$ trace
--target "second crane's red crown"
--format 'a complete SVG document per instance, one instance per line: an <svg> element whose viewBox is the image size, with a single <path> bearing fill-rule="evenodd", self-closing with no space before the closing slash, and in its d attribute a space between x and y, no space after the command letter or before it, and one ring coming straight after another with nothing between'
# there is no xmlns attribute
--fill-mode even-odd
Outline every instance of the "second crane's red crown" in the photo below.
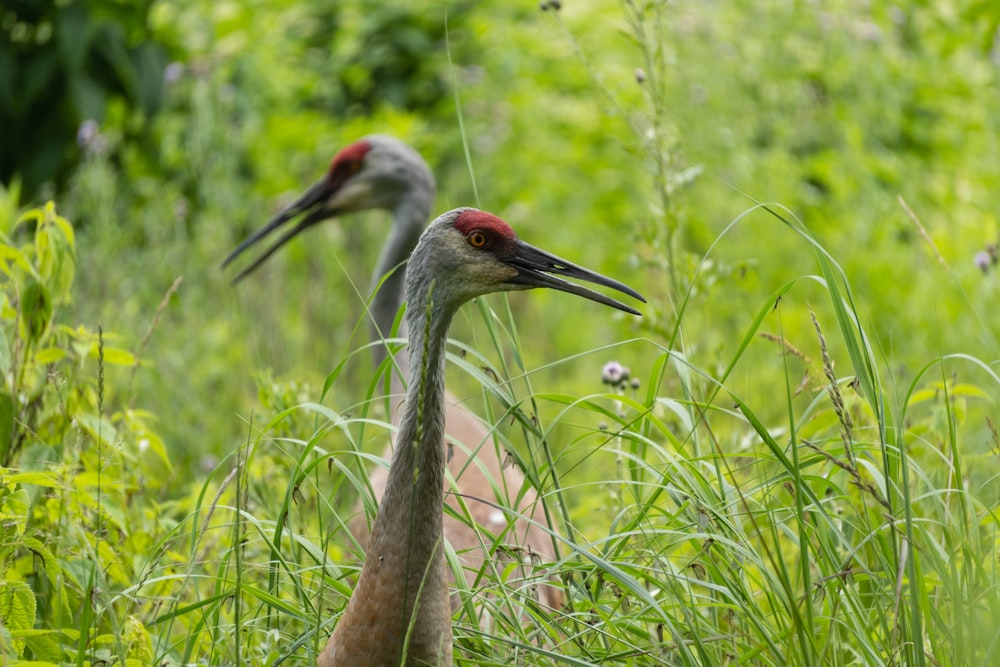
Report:
<svg viewBox="0 0 1000 667"><path fill-rule="evenodd" d="M332 183L342 180L360 169L362 160L371 148L371 144L365 140L359 140L344 147L335 155L331 162L327 175L327 180Z"/></svg>

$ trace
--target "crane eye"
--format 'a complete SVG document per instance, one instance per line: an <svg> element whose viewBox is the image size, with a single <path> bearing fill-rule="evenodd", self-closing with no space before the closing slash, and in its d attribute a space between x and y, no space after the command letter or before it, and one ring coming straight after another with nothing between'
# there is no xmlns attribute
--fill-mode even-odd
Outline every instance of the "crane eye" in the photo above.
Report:
<svg viewBox="0 0 1000 667"><path fill-rule="evenodd" d="M489 244L489 239L486 233L481 230L473 230L467 235L467 240L472 247L478 249L485 249Z"/></svg>
<svg viewBox="0 0 1000 667"><path fill-rule="evenodd" d="M351 174L357 173L361 169L361 165L360 161L355 160L351 160L348 164L348 169Z"/></svg>

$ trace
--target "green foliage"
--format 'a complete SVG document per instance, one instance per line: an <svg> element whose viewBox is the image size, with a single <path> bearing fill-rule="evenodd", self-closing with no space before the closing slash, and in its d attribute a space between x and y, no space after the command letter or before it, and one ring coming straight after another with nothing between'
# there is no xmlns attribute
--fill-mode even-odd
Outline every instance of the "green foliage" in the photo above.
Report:
<svg viewBox="0 0 1000 667"><path fill-rule="evenodd" d="M322 5L312 6L314 31L303 40L314 56L310 65L336 71L336 84L328 89L329 100L315 100L336 117L369 116L385 105L415 113L435 113L449 97L449 84L445 64L446 39L454 33L461 35L472 4L464 0L460 2L438 3L419 2L400 4L386 3L375 6L365 3L342 3L335 12ZM322 54L329 60L325 63L315 61Z"/></svg>
<svg viewBox="0 0 1000 667"><path fill-rule="evenodd" d="M45 410L44 397L49 380L49 365L65 359L67 343L72 331L63 331L53 324L56 310L68 302L75 268L75 242L72 228L66 220L57 214L52 204L43 209L36 209L21 217L12 231L16 233L19 226L34 226L33 242L18 249L6 235L0 237L3 258L0 269L6 278L4 306L1 312L4 332L2 362L4 384L0 399L2 418L0 423L2 464L7 467L16 460L25 440L52 421L52 413ZM49 404L49 410L58 409Z"/></svg>
<svg viewBox="0 0 1000 667"><path fill-rule="evenodd" d="M105 382L105 371L116 366L132 369L136 360L130 352L104 345L110 334L64 324L61 316L72 295L75 275L76 243L73 227L50 203L3 225L11 232L0 237L0 272L3 276L2 345L3 467L0 471L0 562L4 575L0 600L5 652L9 658L57 665L75 654L77 664L118 655L126 664L148 664L154 649L144 621L131 615L132 600L120 594L133 586L143 565L140 555L148 552L170 518L154 510L156 496L164 489L171 463L148 413L129 407L107 415L103 412L114 396ZM28 239L20 245L12 241L20 235Z"/></svg>
<svg viewBox="0 0 1000 667"><path fill-rule="evenodd" d="M0 147L0 183L8 184L18 176L28 193L35 193L39 186L52 181L64 182L69 170L79 161L80 149L102 152L108 147L97 145L90 136L77 136L85 121L102 123L112 102L118 114L128 118L126 126L132 134L161 104L166 56L164 48L149 37L149 16L152 0L124 3L113 0L94 1L14 0L0 8L0 125L4 126L5 138Z"/></svg>
<svg viewBox="0 0 1000 667"><path fill-rule="evenodd" d="M58 198L80 235L49 205L21 214L17 182L0 199L0 372L0 565L0 648L5 659L57 664L311 664L348 598L357 564L346 528L389 432L386 400L365 348L368 277L387 229L382 213L313 228L235 289L216 267L233 245L322 172L335 150L368 131L394 133L419 148L440 184L436 210L475 203L504 215L526 239L636 285L650 301L640 321L592 311L561 295L539 293L477 303L456 318L448 387L491 425L501 449L541 493L560 540L561 559L550 566L570 600L563 610L541 608L531 590L502 584L514 554L500 549L464 596L454 624L459 664L786 665L906 664L987 665L997 661L996 543L1000 443L996 432L997 370L1000 287L995 258L998 233L996 3L739 3L492 3L229 3L183 0L169 3L113 3L115 11L86 14L91 25L122 24L121 45L174 44L176 59L155 120L117 102L96 131L108 151L88 153ZM609 358L627 363L637 384L601 386L600 369ZM17 171L47 155L47 143L25 134ZM513 516L520 489L490 489L499 509ZM79 12L75 2L38 7ZM52 53L55 33L35 50ZM160 70L142 84L160 86Z"/></svg>

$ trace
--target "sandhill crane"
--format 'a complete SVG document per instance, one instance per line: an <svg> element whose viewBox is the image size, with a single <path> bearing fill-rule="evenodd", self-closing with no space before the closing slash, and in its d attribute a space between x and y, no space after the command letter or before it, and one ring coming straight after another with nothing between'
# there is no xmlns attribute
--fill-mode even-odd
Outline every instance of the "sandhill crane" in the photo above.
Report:
<svg viewBox="0 0 1000 667"><path fill-rule="evenodd" d="M441 215L426 228L411 256L406 281L410 375L395 452L384 497L374 522L363 569L350 600L318 662L318 667L450 666L452 662L451 617L443 550L443 501L445 401L445 349L448 327L461 304L486 293L548 287L580 296L636 315L638 311L614 299L558 277L563 276L608 287L643 301L642 296L626 285L573 264L521 241L507 224L496 216L471 208L459 208Z"/></svg>
<svg viewBox="0 0 1000 667"><path fill-rule="evenodd" d="M224 262L224 266L256 242L293 219L302 219L237 276L237 281L252 271L294 235L323 220L367 209L386 209L393 212L393 226L380 254L372 281L372 290L382 281L371 302L371 335L376 342L389 335L404 297L405 264L430 216L436 185L429 167L416 151L398 139L381 135L369 135L343 148L334 158L327 174L263 227L240 244ZM551 537L535 524L548 524L534 489L526 488L524 476L517 468L502 466L490 429L446 392L445 439L452 444L447 462L448 472L445 482L448 503L457 514L444 516L444 533L465 569L468 585L472 587L492 547L492 537L481 535L480 526L537 556L539 561L552 562L557 558ZM533 521L517 520L509 527L507 517L482 499L492 499L494 486L507 493L522 494L516 509ZM537 589L539 601L550 608L561 608L564 598L561 588L545 584ZM348 526L363 548L368 540L369 526L361 509ZM389 470L380 466L369 477L376 499L381 502L387 483ZM400 379L407 374L407 353L398 353L395 358L401 373L393 373L393 394L403 394ZM386 346L373 345L375 368L386 358ZM393 401L392 422L398 423L400 401ZM383 458L391 460L393 444L389 443ZM473 526L459 518L469 512Z"/></svg>

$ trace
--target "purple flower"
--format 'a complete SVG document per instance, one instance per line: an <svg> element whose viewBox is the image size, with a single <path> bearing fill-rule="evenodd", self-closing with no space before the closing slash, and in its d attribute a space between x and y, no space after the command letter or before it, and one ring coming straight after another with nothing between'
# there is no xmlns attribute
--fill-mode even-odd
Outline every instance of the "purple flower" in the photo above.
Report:
<svg viewBox="0 0 1000 667"><path fill-rule="evenodd" d="M184 73L184 65L179 62L172 62L167 65L164 71L164 80L168 85L176 82L181 78Z"/></svg>
<svg viewBox="0 0 1000 667"><path fill-rule="evenodd" d="M985 250L977 253L974 258L975 265L984 273L988 272L992 265L992 259L989 253Z"/></svg>
<svg viewBox="0 0 1000 667"><path fill-rule="evenodd" d="M96 120L92 119L86 119L80 123L77 134L76 139L78 146L85 149L99 134L99 126Z"/></svg>
<svg viewBox="0 0 1000 667"><path fill-rule="evenodd" d="M602 382L611 385L618 385L622 380L623 374L625 369L618 361L612 361L605 364L602 370Z"/></svg>

